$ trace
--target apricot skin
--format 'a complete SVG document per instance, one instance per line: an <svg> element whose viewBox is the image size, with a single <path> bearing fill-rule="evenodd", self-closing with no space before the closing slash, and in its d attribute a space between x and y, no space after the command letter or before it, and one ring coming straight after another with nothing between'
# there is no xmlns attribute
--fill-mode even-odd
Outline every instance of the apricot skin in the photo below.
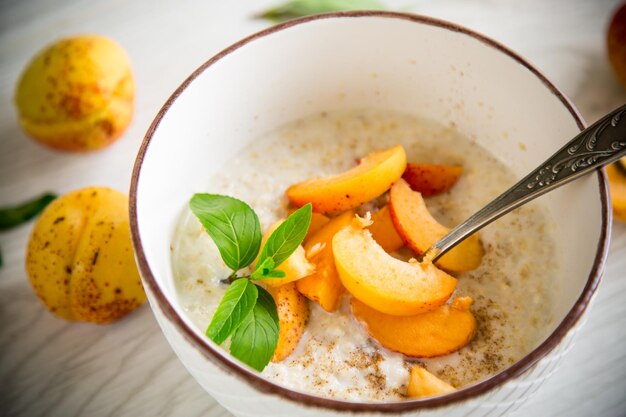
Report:
<svg viewBox="0 0 626 417"><path fill-rule="evenodd" d="M356 318L366 324L366 329L370 336L387 348L414 357L434 357L453 353L468 344L474 336L476 329L476 321L470 310L471 298L467 297L460 297L453 300L450 305L444 305L430 312L416 315L399 317L379 312L354 298L351 299L352 312Z"/></svg>
<svg viewBox="0 0 626 417"><path fill-rule="evenodd" d="M313 235L331 220L328 217L322 214L318 213L312 213L311 220L307 234L305 238L305 241Z"/></svg>
<svg viewBox="0 0 626 417"><path fill-rule="evenodd" d="M429 212L420 193L413 191L404 180L400 180L391 187L389 205L391 217L397 231L407 245L415 254L419 256L438 240L451 230L437 222ZM474 234L462 242L437 261L437 266L449 272L466 272L477 268L480 264L484 255L484 250L478 236Z"/></svg>
<svg viewBox="0 0 626 417"><path fill-rule="evenodd" d="M276 303L279 320L279 338L272 362L279 362L288 357L296 348L304 332L309 319L309 308L308 301L300 294L296 288L295 283L292 282L278 287L269 287L268 290Z"/></svg>
<svg viewBox="0 0 626 417"><path fill-rule="evenodd" d="M405 316L428 312L435 309L446 302L455 289L456 279L428 263L421 264L416 261L404 262L389 255L374 240L368 230L358 228L354 225L341 229L333 238L333 251L337 270L343 286L356 298L372 308L390 315Z"/></svg>
<svg viewBox="0 0 626 417"><path fill-rule="evenodd" d="M146 298L135 262L133 249L131 244L127 196L115 190L104 187L89 187L65 194L48 205L35 224L28 243L26 258L26 271L37 296L52 313L64 319L105 324L121 318L145 302Z"/></svg>
<svg viewBox="0 0 626 417"><path fill-rule="evenodd" d="M286 194L291 203L299 207L312 202L313 212L326 213L341 212L346 210L353 209L385 193L393 183L400 178L406 167L406 155L404 150L400 145L388 149L372 153L363 158L357 166L341 174L327 178L313 178L294 185L287 189Z"/></svg>
<svg viewBox="0 0 626 417"><path fill-rule="evenodd" d="M613 209L614 217L621 221L626 222L626 169L625 169L617 165L621 162L607 166L606 171L608 175L610 189Z"/></svg>
<svg viewBox="0 0 626 417"><path fill-rule="evenodd" d="M456 391L454 387L442 380L418 365L414 365L411 369L407 391L407 396L414 398L419 398L437 395L441 395Z"/></svg>
<svg viewBox="0 0 626 417"><path fill-rule="evenodd" d="M352 211L348 211L338 216L333 218L309 238L307 240L304 245L305 251L309 260L315 267L315 273L296 281L297 289L307 298L317 303L325 310L329 312L334 312L338 308L345 290L339 279L335 265L332 249L332 239L336 232L347 225L351 223L354 215Z"/></svg>
<svg viewBox="0 0 626 417"><path fill-rule="evenodd" d="M626 89L626 4L622 4L615 12L609 25L607 36L607 53L612 68L617 78Z"/></svg>
<svg viewBox="0 0 626 417"><path fill-rule="evenodd" d="M408 163L402 177L409 185L413 190L421 193L423 197L427 197L443 193L447 191L455 185L464 170L461 166L441 165L426 164L420 163Z"/></svg>
<svg viewBox="0 0 626 417"><path fill-rule="evenodd" d="M115 42L102 36L87 35L64 38L46 47L35 56L21 75L15 94L15 101L23 130L41 144L63 151L92 151L109 145L121 135L130 123L134 110L134 100L135 88L129 59L123 49Z"/></svg>

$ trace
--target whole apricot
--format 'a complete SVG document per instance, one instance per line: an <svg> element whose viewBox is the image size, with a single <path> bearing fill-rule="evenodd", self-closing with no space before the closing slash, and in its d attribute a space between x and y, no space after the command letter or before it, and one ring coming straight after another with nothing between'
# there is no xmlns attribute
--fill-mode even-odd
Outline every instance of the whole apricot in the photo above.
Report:
<svg viewBox="0 0 626 417"><path fill-rule="evenodd" d="M101 36L87 35L62 39L48 46L35 55L22 74L18 83L15 98L20 123L25 132L42 144L56 149L68 151L91 151L107 146L118 138L128 126L133 116L135 88L129 58L121 47L113 41Z"/></svg>
<svg viewBox="0 0 626 417"><path fill-rule="evenodd" d="M609 25L607 36L607 47L608 57L615 74L624 87L626 87L626 3L624 3L616 10Z"/></svg>
<svg viewBox="0 0 626 417"><path fill-rule="evenodd" d="M131 244L127 196L115 190L104 187L88 187L67 194L53 201L42 213L34 227L28 243L26 259L26 270L36 294L47 308L56 315L65 319L98 323L107 323L117 320L144 303L146 299L135 262L133 249Z"/></svg>

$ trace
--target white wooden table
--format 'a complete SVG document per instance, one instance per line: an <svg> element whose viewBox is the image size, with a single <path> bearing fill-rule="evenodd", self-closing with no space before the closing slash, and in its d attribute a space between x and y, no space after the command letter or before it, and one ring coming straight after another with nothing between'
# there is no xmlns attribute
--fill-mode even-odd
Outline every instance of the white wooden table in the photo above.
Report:
<svg viewBox="0 0 626 417"><path fill-rule="evenodd" d="M275 2L271 0L206 1L42 0L0 0L0 206L16 203L49 189L58 193L89 185L106 185L127 191L135 154L151 119L175 87L195 68L212 55L242 37L268 26L267 22L250 18ZM0 270L0 416L223 416L230 415L197 385L169 348L147 305L115 325L101 326L63 322L45 311L32 291L24 271L24 252L31 224L0 234L5 265ZM97 33L111 36L123 45L132 59L137 83L137 112L131 127L120 141L104 151L86 155L69 155L49 151L28 140L18 127L12 99L18 74L36 50L60 36L78 33ZM445 18L477 30L500 41L527 57L568 94L589 122L626 100L626 93L612 77L605 54L604 39L608 17L618 1L585 0L531 1L482 0L386 1L395 8ZM588 322L561 367L519 414L523 416L626 416L626 289L626 225L616 224L613 228L613 241L606 273Z"/></svg>

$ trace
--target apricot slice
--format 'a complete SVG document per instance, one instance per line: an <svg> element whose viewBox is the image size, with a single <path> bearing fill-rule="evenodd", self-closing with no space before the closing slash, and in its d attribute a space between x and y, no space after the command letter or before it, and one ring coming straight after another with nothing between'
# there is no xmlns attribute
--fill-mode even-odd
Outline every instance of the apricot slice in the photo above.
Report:
<svg viewBox="0 0 626 417"><path fill-rule="evenodd" d="M406 181L400 180L391 187L389 205L391 217L397 231L409 248L419 256L439 239L448 233L450 229L440 224L432 217L425 204L424 200L419 192L412 191ZM482 245L476 234L465 240L441 258L436 264L441 268L451 272L463 272L473 270L480 265L484 252Z"/></svg>
<svg viewBox="0 0 626 417"><path fill-rule="evenodd" d="M335 265L332 249L332 239L336 232L351 223L354 216L353 211L348 211L338 216L333 218L324 226L310 237L306 241L304 246L306 255L315 268L315 273L296 281L296 285L299 292L303 294L308 299L317 303L325 310L329 312L334 312L338 307L345 290L339 279Z"/></svg>
<svg viewBox="0 0 626 417"><path fill-rule="evenodd" d="M328 217L322 214L318 213L312 213L310 224L305 239L305 241L313 235L331 220Z"/></svg>
<svg viewBox="0 0 626 417"><path fill-rule="evenodd" d="M376 242L387 252L394 252L404 246L404 242L396 230L390 215L388 206L384 206L378 211L371 215L372 224L368 228Z"/></svg>
<svg viewBox="0 0 626 417"><path fill-rule="evenodd" d="M272 361L279 362L288 357L296 348L305 330L309 317L309 310L308 301L300 294L296 288L295 283L292 282L278 287L268 287L268 291L273 297L277 307L277 312L279 320L279 337L275 352Z"/></svg>
<svg viewBox="0 0 626 417"><path fill-rule="evenodd" d="M402 176L406 166L406 155L403 147L398 145L388 149L372 153L363 158L357 166L339 175L327 178L313 178L294 185L287 189L286 194L291 203L299 207L312 202L314 212L326 213L343 211L355 208L381 195L388 190L391 185Z"/></svg>
<svg viewBox="0 0 626 417"><path fill-rule="evenodd" d="M608 175L610 189L614 215L616 219L626 222L626 167L626 158L624 158L613 165L607 166L606 171ZM617 164L623 164L621 166Z"/></svg>
<svg viewBox="0 0 626 417"><path fill-rule="evenodd" d="M417 163L408 163L402 177L414 191L420 192L422 196L427 197L442 193L447 191L455 185L463 171L462 166L440 165Z"/></svg>
<svg viewBox="0 0 626 417"><path fill-rule="evenodd" d="M281 270L285 272L285 277L281 278L272 278L264 279L263 282L267 287L278 287L302 278L313 273L315 269L314 265L306 259L304 247L299 246L286 260L276 267L277 270ZM284 220L280 220L272 225L265 233L262 240L262 244L263 246L272 233Z"/></svg>
<svg viewBox="0 0 626 417"><path fill-rule="evenodd" d="M444 304L454 291L456 284L455 278L440 270L430 263L406 262L395 258L386 253L380 245L376 243L368 230L360 228L354 224L344 228L334 235L332 247L336 266L342 284L354 297L372 308L390 315L406 316L431 311Z"/></svg>
<svg viewBox="0 0 626 417"><path fill-rule="evenodd" d="M418 365L414 365L411 369L407 390L407 394L409 397L418 398L437 395L441 395L456 391L454 387Z"/></svg>
<svg viewBox="0 0 626 417"><path fill-rule="evenodd" d="M430 312L414 315L400 317L383 313L361 302L355 298L351 299L352 312L357 319L365 323L368 334L386 348L414 357L434 357L449 354L462 348L470 342L476 332L476 321L470 310L472 299L468 297L460 297L453 300L450 305L443 305Z"/></svg>
<svg viewBox="0 0 626 417"><path fill-rule="evenodd" d="M316 232L330 220L326 215L319 213L312 212L311 219L304 241L305 241ZM289 216L299 208L293 206L289 206L288 210Z"/></svg>

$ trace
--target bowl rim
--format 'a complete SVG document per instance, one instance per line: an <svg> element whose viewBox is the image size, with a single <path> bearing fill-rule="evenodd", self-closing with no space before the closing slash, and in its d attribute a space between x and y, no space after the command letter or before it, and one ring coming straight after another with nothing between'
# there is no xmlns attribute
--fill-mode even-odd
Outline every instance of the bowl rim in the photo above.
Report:
<svg viewBox="0 0 626 417"><path fill-rule="evenodd" d="M584 129L586 124L578 111L567 97L533 65L507 47L478 32L441 19L415 14L387 11L346 11L320 14L292 20L272 26L242 39L218 53L198 67L172 94L158 112L146 133L138 152L132 173L129 197L129 207L131 234L137 262L144 283L153 295L163 315L180 330L184 338L205 357L228 374L237 377L259 392L279 396L303 406L355 413L368 412L397 413L444 407L463 402L480 396L529 370L540 360L557 347L563 339L579 320L589 305L600 282L608 252L612 214L609 202L608 184L605 171L597 171L602 213L601 233L597 244L596 253L585 287L573 306L558 326L539 346L508 368L478 383L446 395L431 398L382 403L355 402L326 398L289 389L265 379L258 373L224 357L204 339L198 336L194 330L184 322L161 290L148 264L139 233L137 214L137 190L143 161L152 138L163 118L171 106L195 78L215 63L232 52L255 40L285 29L312 21L327 19L373 17L398 19L441 28L469 36L507 55L536 76L553 95L557 97L570 113L579 128Z"/></svg>

